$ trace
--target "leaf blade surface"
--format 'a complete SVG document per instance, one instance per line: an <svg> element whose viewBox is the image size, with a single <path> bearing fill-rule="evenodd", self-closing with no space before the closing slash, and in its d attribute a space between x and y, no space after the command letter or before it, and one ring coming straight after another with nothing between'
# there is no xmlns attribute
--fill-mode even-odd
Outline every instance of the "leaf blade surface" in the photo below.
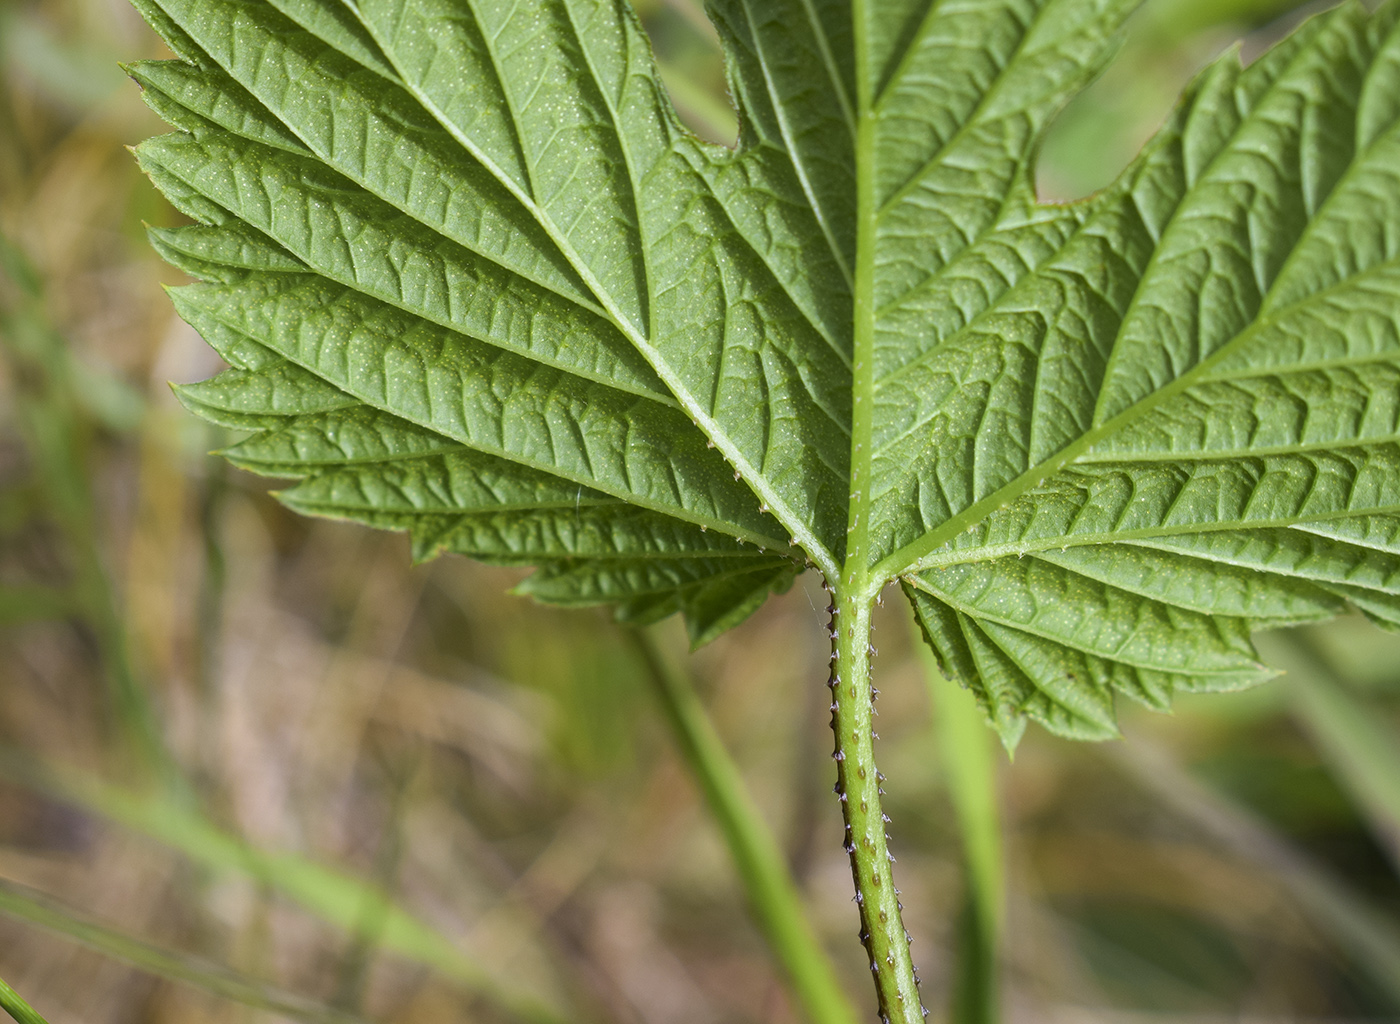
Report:
<svg viewBox="0 0 1400 1024"><path fill-rule="evenodd" d="M836 585L848 568L871 589L900 578L946 671L970 685L1008 743L1030 718L1069 736L1111 736L1117 695L1165 708L1174 689L1230 689L1266 678L1248 634L1357 607L1384 625L1400 620L1400 5L1346 6L1315 18L1247 68L1229 53L1197 77L1170 120L1114 185L1075 205L1041 206L1033 193L1033 155L1054 113L1103 66L1130 5L1120 0L1000 0L968 6L904 0L847 7L835 0L715 4L742 128L735 152L699 142L678 125L631 9L604 0L548 0L512 6L442 0L141 0L184 61L133 66L152 104L183 132L144 144L142 165L197 226L152 234L160 251L203 282L175 293L177 305L234 367L181 395L201 415L254 433L227 452L240 465L301 481L283 496L295 508L410 532L417 557L445 550L541 569L522 589L558 603L610 603L638 622L684 610L697 640L712 638L812 563Z"/></svg>

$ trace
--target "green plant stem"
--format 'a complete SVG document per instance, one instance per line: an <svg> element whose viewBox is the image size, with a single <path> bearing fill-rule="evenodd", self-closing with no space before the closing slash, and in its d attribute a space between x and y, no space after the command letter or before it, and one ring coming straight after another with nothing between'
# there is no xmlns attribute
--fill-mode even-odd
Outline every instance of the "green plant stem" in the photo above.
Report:
<svg viewBox="0 0 1400 1024"><path fill-rule="evenodd" d="M803 908L801 898L780 849L686 675L674 667L646 632L632 632L677 744L723 834L759 926L789 980L793 994L812 1024L855 1024L857 1013L837 982L834 967L821 946Z"/></svg>
<svg viewBox="0 0 1400 1024"><path fill-rule="evenodd" d="M851 0L855 61L856 207L856 248L853 287L853 324L850 482L845 559L838 576L828 576L827 586L833 596L831 627L833 663L829 684L838 779L836 789L845 822L845 847L850 858L861 922L860 937L869 956L882 1021L888 1024L922 1024L927 1014L922 1005L899 900L892 876L893 859L888 850L879 774L874 757L874 690L870 681L870 608L886 577L872 577L870 532L875 383L876 252L878 237L878 205L875 192L876 121L872 107L869 33L875 6L866 0Z"/></svg>
<svg viewBox="0 0 1400 1024"><path fill-rule="evenodd" d="M882 1020L891 1024L922 1024L925 1014L919 997L917 976L910 953L910 940L902 922L902 905L893 881L893 858L889 852L881 799L883 777L877 768L874 755L874 692L870 680L870 599L858 591L839 594L831 622L835 657L829 684L838 779L837 790L846 826L845 847L850 859L861 920L861 939L870 958Z"/></svg>
<svg viewBox="0 0 1400 1024"><path fill-rule="evenodd" d="M19 1024L47 1024L44 1018L24 1001L12 987L0 978L0 1006Z"/></svg>
<svg viewBox="0 0 1400 1024"><path fill-rule="evenodd" d="M971 694L941 674L929 645L916 641L933 712L935 737L959 828L966 876L963 918L961 922L951 1016L951 1024L995 1024L1000 1019L998 953L1004 903L1003 867L992 736Z"/></svg>

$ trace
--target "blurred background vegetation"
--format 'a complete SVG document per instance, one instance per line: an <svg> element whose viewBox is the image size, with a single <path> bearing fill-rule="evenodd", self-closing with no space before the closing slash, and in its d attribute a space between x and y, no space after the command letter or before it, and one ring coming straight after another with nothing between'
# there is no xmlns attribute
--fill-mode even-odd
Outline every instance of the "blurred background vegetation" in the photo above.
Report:
<svg viewBox="0 0 1400 1024"><path fill-rule="evenodd" d="M53 1022L453 1021L784 1022L801 1020L747 911L738 873L656 699L655 666L603 613L549 611L506 593L518 575L457 560L412 567L403 538L289 514L253 479L206 455L230 439L180 411L165 384L208 377L217 360L173 314L160 285L180 282L147 248L142 226L176 221L123 147L162 130L116 63L163 52L124 0L0 0L0 974ZM1079 747L1031 730L1012 762L994 755L1006 877L1001 996L1005 1020L1037 1024L1400 1020L1400 639L1349 619L1260 642L1286 677L1251 693L1180 701L1171 718L1123 708L1128 742ZM829 764L820 581L810 577L684 665L787 859L844 986L863 1009L870 1000ZM929 684L898 600L879 618L882 756L909 928L935 1019L946 1019L969 891L946 758L949 745L987 749L961 729L965 695ZM1108 74L1065 113L1045 149L1039 184L1047 199L1070 199L1106 184L1160 120L1193 70L1239 37L1247 59L1302 16L1288 0L1149 0ZM714 34L690 0L640 2L678 108L697 132L725 141L734 133ZM667 627L651 639L680 665L683 636Z"/></svg>

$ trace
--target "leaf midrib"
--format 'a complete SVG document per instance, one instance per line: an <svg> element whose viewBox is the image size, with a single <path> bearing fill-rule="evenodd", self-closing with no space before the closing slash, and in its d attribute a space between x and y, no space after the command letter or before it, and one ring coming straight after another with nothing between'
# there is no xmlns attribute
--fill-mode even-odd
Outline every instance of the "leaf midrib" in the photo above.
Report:
<svg viewBox="0 0 1400 1024"><path fill-rule="evenodd" d="M855 286L853 294L851 450L849 464L847 539L842 578L828 575L828 580L867 601L884 585L869 571L868 556L872 502L873 462L875 335L875 256L878 228L878 214L875 186L876 125L869 78L867 29L869 14L865 0L852 0L851 10L856 61L857 135L854 154L857 192Z"/></svg>
<svg viewBox="0 0 1400 1024"><path fill-rule="evenodd" d="M1043 628L1015 620L987 609L970 605L937 588L921 578L915 577L910 580L911 585L964 615L982 622L990 622L1089 656L1118 662L1136 669L1182 675L1205 676L1233 676L1248 671L1244 668L1202 668L1154 664L1139 660L1131 660L1122 652L1136 639L1137 631L1132 632L1120 642L1117 649L1111 652L1093 650ZM1110 588L1135 597L1141 596L1115 586Z"/></svg>
<svg viewBox="0 0 1400 1024"><path fill-rule="evenodd" d="M966 549L950 549L928 555L895 577L907 581L917 579L916 573L930 570L1005 558L1079 547L1108 545L1116 543L1145 543L1158 538L1213 533L1241 532L1242 530L1295 529L1324 539L1393 555L1393 549L1375 547L1306 530L1307 525L1352 519L1371 514L1386 515L1400 512L1399 504L1362 512L1342 512L1254 521L1246 525L1237 522L1223 523L1196 523L1173 527L1167 526L1136 530L1054 537L1030 542L1011 542ZM1155 550L1177 550L1164 548Z"/></svg>
<svg viewBox="0 0 1400 1024"><path fill-rule="evenodd" d="M1324 610L1309 616L1253 616L1244 611L1223 612L1208 602L1197 602L1188 596L1177 593L1168 598L1152 588L1139 583L1096 576L1072 565L1066 565L1053 559L1053 552L1043 552L1040 556L1044 562L1098 585L1112 587L1118 590L1162 605L1182 609L1205 617L1247 618L1252 622L1314 621L1320 618L1329 617L1336 612ZM1276 576L1279 581L1294 586L1293 596L1298 596L1298 591L1307 590L1322 591L1321 587L1314 585L1310 580L1286 574L1255 570L1265 577ZM1219 564L1208 558L1181 552L1170 552L1184 564L1197 563L1205 567L1218 568ZM1163 552L1164 548L1155 548L1143 542L1135 542L1133 546L1149 551Z"/></svg>
<svg viewBox="0 0 1400 1024"><path fill-rule="evenodd" d="M1299 364L1281 364L1269 367L1240 369L1238 375L1233 371L1218 373L1207 372L1223 360L1223 355L1245 336L1271 327L1312 303L1375 276L1382 277L1394 270L1400 270L1400 252L1395 257L1378 262L1355 274L1341 279L1321 290L1309 293L1289 304L1261 314L1230 341L1167 385L1142 399L1095 430L1099 430L1129 413L1165 389L1187 379L1187 387L1228 383L1236 379L1242 380L1300 375L1314 368L1400 361L1400 348L1357 356ZM922 365L958 338L967 333L983 318L997 315L1001 312L999 304L982 311L942 342L880 378L875 384L881 388L911 369ZM880 448L882 452L922 429L929 420L925 418L883 442ZM1062 252L1080 232L1088 227L1086 222L1059 248ZM1006 301L1021 286L1019 282L998 301ZM1035 273L1029 273L1022 280L1031 280ZM1051 459L1037 465L1052 465Z"/></svg>
<svg viewBox="0 0 1400 1024"><path fill-rule="evenodd" d="M302 508L312 507L382 513L404 518L435 517L480 519L503 514L526 513L576 512L585 509L621 509L643 511L658 515L653 510L643 509L631 502L611 498L553 502L505 503L488 507L414 508L395 508L363 502L336 500L332 498L302 498L289 491L275 493ZM723 558L736 557L759 560L791 561L779 551L761 547L756 550L713 548L678 548L673 551L642 551L589 556L572 553L564 557L612 558L617 560L683 558ZM332 473L328 472L309 476L300 485L314 484ZM665 516L685 525L693 525L673 516Z"/></svg>
<svg viewBox="0 0 1400 1024"><path fill-rule="evenodd" d="M1018 497L1084 454L1097 442L1144 417L1168 399L1194 385L1266 327L1277 323L1295 310L1360 281L1400 266L1400 254L1282 306L1266 310L1267 293L1261 297L1258 315L1242 331L1160 389L1144 397L1090 431L1049 459L1045 460L919 538L883 559L876 567L873 574L891 579L917 569L924 557L993 510ZM1121 332L1143 293L1143 285L1162 250L1159 244L1148 261L1123 317L1102 379L1106 382L1120 349ZM1261 108L1286 76L1282 71L1253 105L1249 116ZM1199 184L1231 149L1227 144L1215 155L1197 179ZM1170 221L1175 223L1185 202L1197 185L1192 185L1173 209ZM1290 256L1316 221L1312 219L1292 244ZM1095 411L1096 417L1107 389L1101 388ZM1353 163L1361 157L1353 154Z"/></svg>
<svg viewBox="0 0 1400 1024"><path fill-rule="evenodd" d="M629 594L629 598L669 593L703 587L715 582L753 574L794 564L791 559L771 555L757 557L763 564L726 568L711 574L675 585L668 584L652 588L638 589ZM586 562L611 561L615 568L624 571L630 562L647 560L629 554L608 558L589 558L571 555L549 560L567 566L557 575L540 581L546 584L573 574L580 567L568 564L576 560ZM527 586L536 576L530 576L523 582Z"/></svg>
<svg viewBox="0 0 1400 1024"><path fill-rule="evenodd" d="M1324 585L1346 585L1354 588L1393 596L1394 585L1330 576L1317 571L1276 569L1261 566L1256 562L1239 559L1231 556L1209 557L1167 544L1152 543L1162 537L1128 539L1125 543L1148 550L1217 565L1221 565L1320 587ZM1322 535L1306 529L1307 523L1297 523L1274 528L1296 531L1310 537L1325 539L1341 546L1351 546L1367 552L1379 552L1394 556L1393 550L1372 548ZM1400 578L1400 569L1389 576ZM1315 519L1310 522L1326 521L1321 519Z"/></svg>
<svg viewBox="0 0 1400 1024"><path fill-rule="evenodd" d="M845 84L842 80L839 67L836 62L825 30L812 4L812 0L800 0L822 56L825 70L835 93L853 143L857 133L856 120Z"/></svg>
<svg viewBox="0 0 1400 1024"><path fill-rule="evenodd" d="M1137 281L1136 286L1119 322L1119 328L1108 356L1090 422L1098 422L1104 410L1104 402L1110 392L1109 385L1122 358L1126 358L1122 332L1148 298L1146 284L1163 261L1178 256L1162 244L1180 222L1183 208L1202 185L1216 180L1216 172L1227 158L1237 155L1241 133L1280 92L1292 71L1313 55L1308 47L1302 47L1292 56L1240 117L1229 138L1200 170L1174 205L1167 223L1163 227ZM1254 319L1242 334L1246 333L1256 324L1269 318L1268 299L1280 278L1278 272L1260 296ZM1233 86L1237 91L1241 80L1248 74L1237 47L1232 53L1236 64L1232 66L1223 62L1209 69L1208 75L1227 69L1235 75ZM1280 267L1288 263L1317 220L1309 217L1291 245ZM1326 204L1338 185L1359 158L1353 149L1352 160L1321 206ZM1183 146L1187 139L1187 129L1183 127L1178 140ZM1198 360L1183 378L1199 367L1206 360ZM1323 34L1330 25L1325 23L1318 33ZM1332 287L1311 294L1326 294ZM1221 349L1231 347L1229 341ZM1300 304L1295 302L1284 309Z"/></svg>
<svg viewBox="0 0 1400 1024"><path fill-rule="evenodd" d="M957 128L920 167L894 192L878 205L875 215L876 223L880 222L910 193L915 190L923 180L963 138L968 136L1001 91L1012 68L1027 51L1032 34L1043 16L1054 4L1046 3L1036 11L1006 61L998 70L994 82L982 93L973 109ZM894 82L893 77L884 87L872 110L872 116L878 117L889 88ZM922 41L923 32L929 22L925 22L909 50L915 49ZM930 7L929 18L934 18L933 11L942 5L935 4ZM904 72L904 63L902 59L898 71Z"/></svg>
<svg viewBox="0 0 1400 1024"><path fill-rule="evenodd" d="M455 125L417 86L404 82L403 86L457 142L509 191L542 228L606 310L611 321L645 358L695 423L715 445L772 514L791 534L793 539L830 578L835 578L837 569L833 555L812 530L771 486L718 423L698 402L648 339L634 329L617 304L546 213L528 196ZM394 54L357 11L357 16L390 62L400 71ZM768 538L767 546L782 548L782 543ZM726 532L736 533L737 527L729 526Z"/></svg>
<svg viewBox="0 0 1400 1024"><path fill-rule="evenodd" d="M802 547L817 564L834 576L835 564L830 552L813 531L771 487L758 468L745 458L731 438L682 385L679 379L660 358L659 353L631 326L553 223L520 188L518 184L453 126L450 120L417 89L405 83L399 73L400 85L460 145L499 183L505 188L538 223L595 297L606 300L599 311L636 349L652 366L672 395L651 396L663 402L674 401L681 405L744 479L759 504L780 521L792 538L791 544L765 537L752 538L731 524L705 520L704 524L781 551L793 545ZM358 186L414 219L419 219L365 184L357 181ZM384 43L358 11L352 11L377 45L384 49ZM844 362L844 354L815 322L814 327ZM686 514L676 516L676 508L653 509L688 522ZM317 36L318 44L336 53L340 52ZM794 299L794 304L810 322L810 314ZM828 410L824 410L838 427L843 426ZM521 461L506 453L499 453L510 461ZM535 467L561 475L552 467ZM639 507L650 507L650 503L638 502ZM299 24L296 30L306 32ZM529 275L520 275L529 281Z"/></svg>
<svg viewBox="0 0 1400 1024"><path fill-rule="evenodd" d="M744 4L742 8L749 25L764 82L782 138L785 150L830 252L849 289L854 287L852 272L839 245L826 210L819 200L812 186L807 168L793 139L786 111L771 76L762 41L762 36L753 25L750 5Z"/></svg>
<svg viewBox="0 0 1400 1024"><path fill-rule="evenodd" d="M448 437L463 447L488 454L611 496L638 507L685 522L717 531L766 549L785 550L789 545L780 540L751 531L730 521L701 516L682 506L667 505L647 500L632 492L622 495L613 493L598 479L583 479L557 466L528 459L521 453L474 443L443 433L441 427L350 391L344 386L332 380L331 385L353 396L365 406L398 418L439 436ZM317 368L289 356L288 361L316 375L321 376ZM223 315L218 310L210 310L207 314L229 327Z"/></svg>
<svg viewBox="0 0 1400 1024"><path fill-rule="evenodd" d="M1164 451L1132 452L1119 451L1087 452L1076 458L1075 465L1119 465L1128 466L1140 463L1178 463L1223 462L1253 458L1265 458L1390 445L1400 442L1400 429L1388 434L1365 437L1357 437L1292 444L1233 449L1205 449L1184 452Z"/></svg>
<svg viewBox="0 0 1400 1024"><path fill-rule="evenodd" d="M1390 145L1400 138L1400 121L1381 131L1368 143L1358 151L1354 146L1360 126L1354 121L1352 127L1353 152L1351 161L1333 184L1327 195L1318 205L1316 210L1308 215L1307 221L1297 241L1280 264L1268 291L1261 299L1261 311L1268 311L1279 282L1286 281L1303 249L1303 243L1319 225L1323 224L1333 205L1347 195L1346 189L1354 177L1368 168L1370 157L1384 145ZM1370 64L1357 91L1355 117L1360 118L1376 62L1375 58L1384 52L1392 37L1400 36L1400 21L1375 47Z"/></svg>

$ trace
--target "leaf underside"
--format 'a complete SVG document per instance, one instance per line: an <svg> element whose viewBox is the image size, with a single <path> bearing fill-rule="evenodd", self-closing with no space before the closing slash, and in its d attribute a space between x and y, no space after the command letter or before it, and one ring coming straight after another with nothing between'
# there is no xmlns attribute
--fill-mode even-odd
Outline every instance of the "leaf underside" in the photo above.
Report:
<svg viewBox="0 0 1400 1024"><path fill-rule="evenodd" d="M1400 626L1400 8L1348 5L1316 18L1246 68L1229 53L1196 79L1168 122L1112 187L1073 205L1036 203L1032 157L1053 114L1102 67L1131 4L1123 0L879 0L859 33L843 0L718 0L712 4L742 125L736 151L704 144L680 127L656 75L645 34L622 0L135 0L180 59L130 66L150 105L179 130L138 147L140 164L193 225L151 233L158 250L198 282L172 292L177 308L232 368L178 393L193 412L249 435L223 453L241 468L299 481L280 497L295 510L409 532L417 558L450 551L493 563L539 567L520 589L555 604L615 604L622 619L644 622L682 611L697 644L734 625L810 563L837 580L851 528L865 524L864 570L877 582L900 580L946 673L971 687L1007 743L1032 719L1066 737L1112 737L1117 695L1164 709L1174 692L1236 689L1269 677L1249 641L1252 630L1327 618L1351 606L1390 629ZM857 333L872 339L873 372L852 364ZM852 485L852 452L869 463L869 479ZM870 301L852 300L864 271Z"/></svg>

